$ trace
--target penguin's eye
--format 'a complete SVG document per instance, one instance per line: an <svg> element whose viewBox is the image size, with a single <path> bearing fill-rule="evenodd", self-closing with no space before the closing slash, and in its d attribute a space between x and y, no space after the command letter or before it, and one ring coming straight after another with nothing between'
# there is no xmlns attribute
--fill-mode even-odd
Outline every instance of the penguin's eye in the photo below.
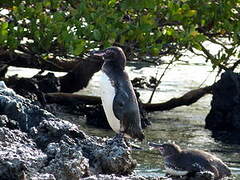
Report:
<svg viewBox="0 0 240 180"><path fill-rule="evenodd" d="M107 54L111 54L113 52L111 50L107 50L106 52Z"/></svg>
<svg viewBox="0 0 240 180"><path fill-rule="evenodd" d="M112 50L107 50L106 52L106 56L111 57L115 55L115 52Z"/></svg>

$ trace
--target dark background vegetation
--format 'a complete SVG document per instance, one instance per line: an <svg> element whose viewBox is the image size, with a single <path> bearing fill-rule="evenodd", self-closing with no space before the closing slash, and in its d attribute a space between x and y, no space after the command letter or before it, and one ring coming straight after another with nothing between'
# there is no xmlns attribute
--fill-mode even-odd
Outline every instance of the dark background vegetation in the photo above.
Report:
<svg viewBox="0 0 240 180"><path fill-rule="evenodd" d="M24 1L17 0L13 1L0 1L0 10L7 13L0 15L0 57L1 73L3 77L6 72L9 65L21 67L37 68L43 71L48 70L68 72L66 76L60 77L60 92L73 92L86 87L92 75L101 68L102 61L93 61L88 56L90 51L97 48L102 49L113 45L122 47L127 56L128 60L135 61L149 61L157 66L161 61L164 56L172 56L172 61L163 63L173 63L177 61L187 52L191 52L205 60L211 62L213 69L217 69L219 73L227 70L234 71L240 62L240 52L238 47L240 42L240 3L236 0L209 0L205 1L197 0L106 0L97 1L93 0L86 0L82 1L72 0L30 0ZM194 97L191 101L192 93L190 93L191 97L182 103L174 102L174 107L184 104L190 104L206 93L210 92L212 88L206 87L199 95L199 91L193 93ZM217 53L213 54L209 50L205 42L208 42L213 45L218 45ZM154 91L161 81L160 78L155 84ZM157 110L161 109L158 106L149 108ZM163 109L172 109L169 107Z"/></svg>
<svg viewBox="0 0 240 180"><path fill-rule="evenodd" d="M157 60L163 56L174 55L176 59L186 50L191 51L204 58L211 61L214 68L217 67L223 69L234 69L239 60L240 54L238 48L240 40L240 20L239 22L240 11L239 2L236 0L209 0L205 1L197 0L127 0L123 1L119 0L104 0L100 1L90 0L83 1L73 0L33 0L21 1L19 0L7 1L2 0L0 4L0 10L7 9L9 13L0 17L0 44L1 50L0 52L1 62L5 62L14 61L18 54L17 50L35 57L31 60L46 61L50 61L54 64L54 60L65 58L75 59L76 56L81 57L94 48L105 48L114 45L122 47L131 61L133 58L142 59L146 56L152 57L149 60ZM222 47L217 54L211 54L203 44L204 41L209 41ZM2 59L6 54L11 57L8 59ZM63 68L62 71L68 71L68 69ZM49 67L41 67L47 69L52 69Z"/></svg>

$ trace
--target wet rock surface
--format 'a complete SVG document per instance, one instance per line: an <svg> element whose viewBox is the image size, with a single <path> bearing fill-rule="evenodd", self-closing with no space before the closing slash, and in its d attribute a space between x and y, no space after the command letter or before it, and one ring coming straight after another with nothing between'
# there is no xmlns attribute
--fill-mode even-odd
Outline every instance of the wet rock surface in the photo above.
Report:
<svg viewBox="0 0 240 180"><path fill-rule="evenodd" d="M222 74L221 78L213 87L213 96L211 104L211 109L209 113L206 118L206 128L213 131L213 136L219 139L230 142L232 141L239 144L240 142L240 137L239 133L240 127L240 75L229 71Z"/></svg>
<svg viewBox="0 0 240 180"><path fill-rule="evenodd" d="M164 177L145 177L134 175L125 176L107 175L102 174L89 176L90 177L83 178L83 180L214 180L214 175L208 172L199 172L192 176L185 176L177 177L172 176Z"/></svg>
<svg viewBox="0 0 240 180"><path fill-rule="evenodd" d="M31 127L38 126L40 122L44 120L45 119L54 118L54 115L42 109L38 106L31 103L31 101L23 97L18 95L11 89L6 87L4 83L2 81L0 84L0 114L6 115L9 119L12 119L18 122L20 128L23 132L27 132L29 131Z"/></svg>
<svg viewBox="0 0 240 180"><path fill-rule="evenodd" d="M111 174L113 173L119 175L126 175L131 174L136 166L136 161L133 160L130 154L130 149L125 143L124 139L118 137L114 137L101 142L100 138L98 141L99 142L97 147L96 145L93 149L91 144L92 142L88 140L88 139L84 141L79 142L83 149L89 149L85 152L89 153L84 155L89 158L93 164L91 164L94 168L95 173Z"/></svg>
<svg viewBox="0 0 240 180"><path fill-rule="evenodd" d="M123 176L109 175L105 175L102 174L98 175L94 175L83 179L86 180L146 180L148 179L140 176ZM164 179L167 180L171 180L169 179ZM153 177L152 180L154 180ZM159 178L158 178L159 180L161 179Z"/></svg>
<svg viewBox="0 0 240 180"><path fill-rule="evenodd" d="M88 176L90 172L89 171L89 164L88 159L83 156L81 147L74 143L72 139L65 135L59 143L49 143L46 149L46 155L47 153L49 160L49 165L45 167L41 170L50 174L52 173L56 179L66 180L70 180L79 179Z"/></svg>
<svg viewBox="0 0 240 180"><path fill-rule="evenodd" d="M47 161L47 155L41 151L43 150L37 148L36 143L25 133L21 131L17 130L11 130L5 127L1 127L0 130L0 179L4 180L19 179L30 176L34 174L40 170L44 166Z"/></svg>
<svg viewBox="0 0 240 180"><path fill-rule="evenodd" d="M81 139L86 138L84 133L81 131L79 129L75 124L70 123L70 122L55 118L51 118L47 120L43 120L39 125L39 126L31 128L30 135L31 133L31 136L35 141L38 145L39 147L43 149L47 147L48 144L54 142L58 142L60 141L62 136L65 135L67 135L72 138L79 138Z"/></svg>
<svg viewBox="0 0 240 180"><path fill-rule="evenodd" d="M29 100L18 95L11 89L7 88L2 81L0 84L0 168L0 179L6 179L10 180L19 179L68 179L72 180L84 178L96 173L105 174L130 175L137 164L131 157L130 151L122 139L105 139L97 137L88 136L83 132L76 125L64 120L57 118L52 114L35 105Z"/></svg>

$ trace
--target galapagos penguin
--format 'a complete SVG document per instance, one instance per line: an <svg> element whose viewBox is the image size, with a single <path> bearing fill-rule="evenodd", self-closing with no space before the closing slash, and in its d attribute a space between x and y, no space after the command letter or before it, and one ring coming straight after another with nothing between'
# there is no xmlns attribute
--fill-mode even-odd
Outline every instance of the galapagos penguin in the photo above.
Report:
<svg viewBox="0 0 240 180"><path fill-rule="evenodd" d="M131 82L129 79L128 75L125 71L126 57L123 51L120 47L111 47L101 51L96 51L92 52L93 57L94 56L102 57L104 61L101 70L100 84L101 96L102 103L108 122L110 126L116 133L121 134L125 137L137 139L141 141L145 138L142 130L141 123L140 114L138 104L134 90Z"/></svg>
<svg viewBox="0 0 240 180"><path fill-rule="evenodd" d="M149 146L160 151L160 153L163 157L166 170L167 173L171 175L177 176L181 176L191 174L193 174L197 172L204 172L209 171L214 174L214 180L218 180L224 177L232 175L231 174L231 172L227 165L223 163L220 159L213 155L209 153L199 150L182 150L179 146L175 144L167 143L163 144L149 143Z"/></svg>

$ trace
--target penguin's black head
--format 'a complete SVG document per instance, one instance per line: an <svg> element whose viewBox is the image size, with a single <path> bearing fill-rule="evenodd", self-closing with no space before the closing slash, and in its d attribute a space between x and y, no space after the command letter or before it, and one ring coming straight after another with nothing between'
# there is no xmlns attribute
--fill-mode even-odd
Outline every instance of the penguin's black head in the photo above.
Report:
<svg viewBox="0 0 240 180"><path fill-rule="evenodd" d="M119 68L124 69L126 62L126 57L123 51L120 47L116 47L114 46L103 50L97 51L93 51L91 54L91 55L103 58L103 59L105 62L106 63L113 65L111 66L121 67Z"/></svg>
<svg viewBox="0 0 240 180"><path fill-rule="evenodd" d="M164 157L180 153L181 152L181 148L177 145L176 144L166 143L162 144L152 143L150 141L149 146L154 148L155 149L159 150L161 155Z"/></svg>

